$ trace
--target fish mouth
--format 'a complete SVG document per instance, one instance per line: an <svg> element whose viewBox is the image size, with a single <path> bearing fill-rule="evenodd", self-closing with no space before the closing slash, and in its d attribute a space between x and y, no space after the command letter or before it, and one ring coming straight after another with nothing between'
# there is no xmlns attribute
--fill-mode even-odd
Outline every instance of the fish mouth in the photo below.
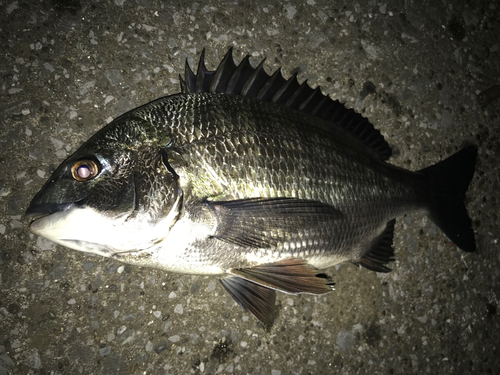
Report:
<svg viewBox="0 0 500 375"><path fill-rule="evenodd" d="M29 219L31 223L43 217L59 212L63 212L69 210L74 203L44 203L40 204L31 204L28 208L25 213L25 217Z"/></svg>

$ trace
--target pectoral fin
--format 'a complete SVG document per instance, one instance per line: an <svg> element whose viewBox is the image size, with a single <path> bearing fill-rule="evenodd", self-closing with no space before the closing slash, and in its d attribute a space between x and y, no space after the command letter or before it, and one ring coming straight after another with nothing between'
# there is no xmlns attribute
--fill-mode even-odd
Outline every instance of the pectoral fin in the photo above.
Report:
<svg viewBox="0 0 500 375"><path fill-rule="evenodd" d="M338 219L342 217L341 212L332 206L317 201L293 198L252 198L247 199L228 201L206 201L216 217L218 225L213 237L228 242L244 247L265 248L275 247L280 243L293 240L301 232L313 231L322 226L329 225L333 226Z"/></svg>

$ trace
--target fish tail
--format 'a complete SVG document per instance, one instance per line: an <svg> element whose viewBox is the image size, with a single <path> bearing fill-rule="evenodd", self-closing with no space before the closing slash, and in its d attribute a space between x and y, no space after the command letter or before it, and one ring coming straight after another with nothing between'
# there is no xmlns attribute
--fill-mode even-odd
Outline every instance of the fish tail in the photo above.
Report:
<svg viewBox="0 0 500 375"><path fill-rule="evenodd" d="M476 248L476 244L472 227L472 223L465 206L465 195L472 177L474 173L477 153L477 146L470 144L466 144L461 150L444 160L436 164L419 171L428 177L430 198L429 207L429 216L434 222L448 237L453 243L466 252L473 252Z"/></svg>

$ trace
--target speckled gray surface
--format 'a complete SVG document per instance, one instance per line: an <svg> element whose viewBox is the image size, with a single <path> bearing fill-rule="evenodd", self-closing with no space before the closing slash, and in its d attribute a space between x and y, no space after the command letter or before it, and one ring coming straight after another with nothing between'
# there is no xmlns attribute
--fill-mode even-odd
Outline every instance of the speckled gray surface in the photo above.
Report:
<svg viewBox="0 0 500 375"><path fill-rule="evenodd" d="M0 1L0 98L0 374L211 374L215 373L282 374L498 374L500 370L500 331L498 315L500 293L499 208L500 115L498 93L500 78L500 7L497 2L437 1L273 1L255 5L237 0L201 2L136 0L92 1L71 0L37 1ZM112 260L82 255L30 235L23 214L30 200L58 164L92 134L116 116L160 96L177 92L185 57L194 62L206 46L208 66L213 69L230 46L234 46L236 60L252 53L254 63L267 56L266 71L282 66L286 75L298 70L299 76L363 113L381 130L395 151L391 162L414 170L430 165L457 150L465 140L480 146L476 171L467 199L478 242L477 253L461 253L422 215L411 215L397 220L395 243L397 259L390 274L380 275L345 264L329 271L337 285L334 293L320 297L279 295L279 316L269 333L230 299L215 278L172 274L124 265Z"/></svg>

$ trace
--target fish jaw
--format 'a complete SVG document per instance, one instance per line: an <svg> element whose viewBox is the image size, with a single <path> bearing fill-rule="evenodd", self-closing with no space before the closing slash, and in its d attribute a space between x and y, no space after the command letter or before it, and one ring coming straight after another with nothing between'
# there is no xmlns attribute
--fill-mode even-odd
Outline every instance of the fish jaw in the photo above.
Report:
<svg viewBox="0 0 500 375"><path fill-rule="evenodd" d="M52 213L34 220L30 225L31 232L63 246L76 250L108 257L119 255L123 253L135 252L144 250L163 240L168 233L168 226L164 232L159 224L152 226L144 219L129 220L129 215L125 214L118 217L104 214L90 207L80 207L71 204L66 210ZM138 236L137 228L141 228L141 233L150 232L151 236ZM157 235L160 231L161 237Z"/></svg>

